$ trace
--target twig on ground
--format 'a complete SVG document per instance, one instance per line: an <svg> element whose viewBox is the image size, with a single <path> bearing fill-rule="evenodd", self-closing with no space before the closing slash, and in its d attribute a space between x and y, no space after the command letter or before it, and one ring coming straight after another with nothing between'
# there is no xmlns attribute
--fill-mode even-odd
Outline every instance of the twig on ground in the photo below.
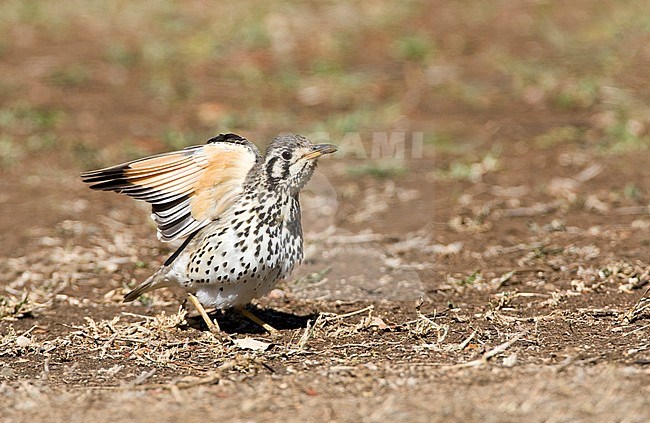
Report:
<svg viewBox="0 0 650 423"><path fill-rule="evenodd" d="M431 329L435 330L437 334L437 344L440 345L445 339L448 333L450 328L448 324L439 324L435 322L420 312L420 308L416 306L416 311L418 318L419 322L422 322L426 327L416 324L415 332L419 335L424 335ZM434 318L436 317L434 314Z"/></svg>
<svg viewBox="0 0 650 423"><path fill-rule="evenodd" d="M650 328L650 324L646 324L648 325L643 326L626 333L622 334L619 338L625 337L637 332Z"/></svg>
<svg viewBox="0 0 650 423"><path fill-rule="evenodd" d="M31 328L19 335L18 336L18 337L22 336L26 336L30 334L32 331L38 327L37 325L33 325Z"/></svg>
<svg viewBox="0 0 650 423"><path fill-rule="evenodd" d="M321 322L323 319L324 314L319 314L315 321L310 326L310 321L308 321L303 333L297 344L297 352L302 352L305 348L309 340L313 337L315 329Z"/></svg>
<svg viewBox="0 0 650 423"><path fill-rule="evenodd" d="M370 305L362 309L338 315L325 317L327 318L324 319L328 322L336 320L343 319L350 317L370 311L374 310L374 305Z"/></svg>
<svg viewBox="0 0 650 423"><path fill-rule="evenodd" d="M149 320L153 320L157 319L155 317L138 314L129 312L124 312L124 311L120 313L123 315L134 317L143 318Z"/></svg>
<svg viewBox="0 0 650 423"><path fill-rule="evenodd" d="M460 351L464 350L466 348L477 333L477 332L476 328L466 339L457 346L457 350Z"/></svg>
<svg viewBox="0 0 650 423"><path fill-rule="evenodd" d="M511 339L484 353L479 359L473 360L469 362L457 364L456 365L444 366L442 367L446 370L471 367L478 367L486 364L490 359L499 354L505 351L516 342L528 333L527 331L523 331L518 333Z"/></svg>
<svg viewBox="0 0 650 423"><path fill-rule="evenodd" d="M557 200L549 203L541 203L526 207L521 207L502 210L500 214L504 217L527 217L540 215L549 213L557 209L562 205L561 201Z"/></svg>
<svg viewBox="0 0 650 423"><path fill-rule="evenodd" d="M208 375L201 378L193 378L190 380L180 380L176 382L161 384L150 384L137 386L140 389L150 390L153 389L167 389L177 394L179 390L192 388L197 386L213 384L219 382L222 378L222 372L233 368L236 364L234 360L231 360L218 367L217 371L211 372ZM176 399L180 398L180 396L175 395Z"/></svg>
<svg viewBox="0 0 650 423"><path fill-rule="evenodd" d="M137 377L132 381L128 384L131 386L135 386L140 385L154 375L157 369L153 369L148 372L143 372Z"/></svg>
<svg viewBox="0 0 650 423"><path fill-rule="evenodd" d="M137 385L136 388L139 389L151 390L158 389L166 389L171 391L183 389L187 389L201 385L212 384L218 382L221 378L221 372L213 372L207 376L191 380L182 380L175 382L170 383L154 384L149 384Z"/></svg>

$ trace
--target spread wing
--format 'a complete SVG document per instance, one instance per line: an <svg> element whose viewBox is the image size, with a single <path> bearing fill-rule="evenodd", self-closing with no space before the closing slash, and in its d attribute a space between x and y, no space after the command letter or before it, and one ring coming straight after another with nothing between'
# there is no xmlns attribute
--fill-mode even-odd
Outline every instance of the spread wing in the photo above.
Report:
<svg viewBox="0 0 650 423"><path fill-rule="evenodd" d="M223 134L209 140L205 145L189 147L180 151L160 154L103 169L86 172L81 175L84 182L91 184L90 189L119 192L152 204L152 217L158 227L158 238L166 242L186 237L219 217L243 192L245 180L250 170L261 158L259 151L253 144L243 138L233 134Z"/></svg>

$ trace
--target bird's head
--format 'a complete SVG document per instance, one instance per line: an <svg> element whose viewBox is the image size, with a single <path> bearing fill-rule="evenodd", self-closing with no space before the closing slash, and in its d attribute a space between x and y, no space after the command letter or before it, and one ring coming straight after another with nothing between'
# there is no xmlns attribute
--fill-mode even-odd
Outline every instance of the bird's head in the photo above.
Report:
<svg viewBox="0 0 650 423"><path fill-rule="evenodd" d="M307 139L301 136L291 134L277 137L273 140L267 149L264 160L264 171L268 185L287 189L293 194L297 194L307 183L311 177L316 166L318 157L335 152L337 147L330 144L313 144Z"/></svg>

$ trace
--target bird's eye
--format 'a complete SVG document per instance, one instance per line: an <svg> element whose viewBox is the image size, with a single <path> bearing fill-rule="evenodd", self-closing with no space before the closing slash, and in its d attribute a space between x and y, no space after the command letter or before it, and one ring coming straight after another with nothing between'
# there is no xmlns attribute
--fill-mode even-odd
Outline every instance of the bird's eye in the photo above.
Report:
<svg viewBox="0 0 650 423"><path fill-rule="evenodd" d="M288 151L284 151L281 155L284 160L290 160L292 157L292 153Z"/></svg>

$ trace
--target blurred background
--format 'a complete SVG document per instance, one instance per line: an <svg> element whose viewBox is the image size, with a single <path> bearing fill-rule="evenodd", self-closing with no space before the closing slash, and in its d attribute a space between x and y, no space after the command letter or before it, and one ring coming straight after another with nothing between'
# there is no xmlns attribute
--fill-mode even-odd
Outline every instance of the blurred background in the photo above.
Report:
<svg viewBox="0 0 650 423"><path fill-rule="evenodd" d="M482 219L486 213L470 208L486 183L514 187L504 195L521 207L557 198L570 205L584 202L573 185L553 177L575 175L596 158L621 167L597 166L586 180L608 168L614 171L610 183L590 204L601 211L611 206L647 204L647 160L641 160L649 145L650 19L645 1L492 1L241 1L233 2L148 0L136 2L115 0L53 1L25 0L0 3L0 206L3 255L19 255L30 248L29 240L68 220L92 220L110 210L136 206L115 196L91 194L77 179L80 171L199 143L220 132L236 132L263 146L276 134L289 131L343 146L338 159L325 162L323 190L337 198L336 223L351 232L370 230L398 234L448 224L450 210Z"/></svg>

